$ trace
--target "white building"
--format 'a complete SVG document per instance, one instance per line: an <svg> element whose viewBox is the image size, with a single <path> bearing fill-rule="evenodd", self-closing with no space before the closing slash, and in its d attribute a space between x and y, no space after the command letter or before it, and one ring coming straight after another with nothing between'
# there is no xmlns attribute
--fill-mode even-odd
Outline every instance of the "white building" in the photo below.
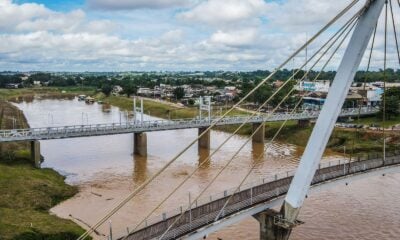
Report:
<svg viewBox="0 0 400 240"><path fill-rule="evenodd" d="M299 82L301 83L296 86L296 90L300 91L317 92L322 92L326 93L329 91L330 85L330 81L328 80L319 80L314 82L310 81L305 81Z"/></svg>

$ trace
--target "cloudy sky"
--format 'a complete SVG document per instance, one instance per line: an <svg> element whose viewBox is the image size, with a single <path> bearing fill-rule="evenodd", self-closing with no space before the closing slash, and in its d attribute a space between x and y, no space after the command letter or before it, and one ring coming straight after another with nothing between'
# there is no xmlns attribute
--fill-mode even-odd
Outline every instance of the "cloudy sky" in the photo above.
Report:
<svg viewBox="0 0 400 240"><path fill-rule="evenodd" d="M74 0L67 1L55 0L0 0L0 71L5 70L93 71L192 70L244 70L273 69L306 41L307 36L311 36L351 1L347 0L169 0ZM374 63L375 69L382 66L383 31L379 30ZM301 53L288 67L297 66L305 61L305 53ZM390 53L390 64L397 68L394 48ZM309 48L310 55L324 39L324 37ZM337 64L340 57L335 57L331 65L332 70ZM400 13L399 6L395 7L396 14ZM400 20L397 27L400 31Z"/></svg>

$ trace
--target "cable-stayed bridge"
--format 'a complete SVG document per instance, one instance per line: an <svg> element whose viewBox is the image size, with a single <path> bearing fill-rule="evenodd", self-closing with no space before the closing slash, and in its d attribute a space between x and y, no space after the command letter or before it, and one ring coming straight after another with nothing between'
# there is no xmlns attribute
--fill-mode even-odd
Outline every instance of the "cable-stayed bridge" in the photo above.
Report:
<svg viewBox="0 0 400 240"><path fill-rule="evenodd" d="M391 154L387 153L385 126L382 130L382 152L379 157L371 156L366 159L351 159L354 161L341 161L336 164L321 167L320 162L338 118L343 114L342 108L352 82L370 43L367 71L369 71L375 43L378 28L384 26L384 39L383 70L384 93L382 97L382 121L384 126L387 118L386 87L386 78L388 50L390 46L395 46L398 60L400 65L400 51L396 28L396 14L400 7L400 0L353 0L304 44L291 55L229 110L217 118L201 122L164 123L159 126L165 131L169 123L174 125L176 130L178 125L187 126L192 125L199 129L199 135L166 163L163 167L147 179L80 237L79 240L84 239L108 220L147 187L192 146L197 143L202 147L209 147L209 134L214 127L226 124L241 125L204 160L176 186L171 186L171 192L143 219L120 239L170 239L183 238L194 239L201 238L207 234L232 223L244 216L254 216L260 223L260 237L264 240L288 240L293 228L303 223L297 219L304 202L310 190L366 176L394 172L400 169L400 158L398 152ZM202 204L198 202L207 189L213 184L244 147L249 141L264 142L265 123L272 120L258 114L262 108L272 101L280 91L294 82L297 75L303 75L299 81L305 80L314 67L321 67L320 72L324 70L342 47L345 49L324 105L318 116L309 140L294 175L276 176L271 180L257 183L249 188L245 188L246 181L256 166L256 160L234 190L226 193L221 197ZM150 217L158 209L220 149L244 126L249 123L253 124L253 132L228 160L216 175L212 176L204 188L179 212L170 216L165 215L157 221L149 222ZM271 79L281 69L315 42L323 44L288 80L249 116L229 117L230 113ZM266 145L268 149L289 120L304 120L311 118L295 114L302 101L302 97L295 105L290 116L274 115L282 122L280 127ZM145 154L146 136L141 132L135 133L136 153ZM29 130L19 136L15 132L7 137L24 140L35 135ZM293 87L272 111L276 112L282 104L286 102L295 91ZM113 134L131 132L138 126L124 127L120 126ZM65 129L61 129L59 135L57 130L53 130L57 138L68 137ZM395 44L388 44L388 30L393 30ZM360 116L364 114L360 107L352 116ZM269 208L277 204L281 206L280 211L274 211ZM71 133L70 137L81 137L84 133ZM321 39L325 34L329 35L328 41L315 41ZM95 135L95 131L89 130L88 136ZM381 25L378 21L381 15L384 17ZM158 129L157 124L146 128ZM258 156L261 161L264 157L263 153ZM105 126L104 131L113 131ZM31 149L35 150L37 145L33 144ZM318 80L318 74L313 81ZM46 134L49 140L51 134ZM390 22L393 29L389 29ZM111 233L109 238L113 238Z"/></svg>

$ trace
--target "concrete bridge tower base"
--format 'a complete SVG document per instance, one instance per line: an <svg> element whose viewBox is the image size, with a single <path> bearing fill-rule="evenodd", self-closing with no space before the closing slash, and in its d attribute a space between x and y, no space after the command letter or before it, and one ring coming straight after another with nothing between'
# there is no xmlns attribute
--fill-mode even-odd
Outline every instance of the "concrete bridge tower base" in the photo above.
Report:
<svg viewBox="0 0 400 240"><path fill-rule="evenodd" d="M140 156L146 157L147 155L147 134L145 133L134 133L134 154L136 154Z"/></svg>
<svg viewBox="0 0 400 240"><path fill-rule="evenodd" d="M265 142L265 124L263 123L253 123L253 134L255 131L255 133L252 138L252 142L255 143L259 143L264 144ZM262 125L258 130L256 129L261 125Z"/></svg>
<svg viewBox="0 0 400 240"><path fill-rule="evenodd" d="M40 142L38 141L31 141L31 160L33 161L36 168L40 168L41 166L41 161L40 146Z"/></svg>
<svg viewBox="0 0 400 240"><path fill-rule="evenodd" d="M260 240L288 240L291 232L291 229L284 228L276 224L276 220L279 215L280 217L280 213L274 210L270 209L269 209L265 211L257 214L253 216L259 222L260 226Z"/></svg>
<svg viewBox="0 0 400 240"><path fill-rule="evenodd" d="M207 131L198 141L198 145L199 149L210 149L210 131ZM204 133L207 129L208 128L199 128L198 130L198 134L199 136Z"/></svg>

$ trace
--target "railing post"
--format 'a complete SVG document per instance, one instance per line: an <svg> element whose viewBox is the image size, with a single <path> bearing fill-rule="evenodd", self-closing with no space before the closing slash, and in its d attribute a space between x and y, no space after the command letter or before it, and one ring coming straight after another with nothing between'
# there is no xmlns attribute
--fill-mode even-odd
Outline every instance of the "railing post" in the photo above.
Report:
<svg viewBox="0 0 400 240"><path fill-rule="evenodd" d="M251 196L250 200L252 206L253 203L253 187L251 187L250 190L250 198Z"/></svg>
<svg viewBox="0 0 400 240"><path fill-rule="evenodd" d="M192 230L192 219L191 204L191 194L189 191L189 197L188 195L189 199L189 222L190 230Z"/></svg>
<svg viewBox="0 0 400 240"><path fill-rule="evenodd" d="M110 240L114 239L113 238L112 231L112 223L110 219L109 224L109 236Z"/></svg>

